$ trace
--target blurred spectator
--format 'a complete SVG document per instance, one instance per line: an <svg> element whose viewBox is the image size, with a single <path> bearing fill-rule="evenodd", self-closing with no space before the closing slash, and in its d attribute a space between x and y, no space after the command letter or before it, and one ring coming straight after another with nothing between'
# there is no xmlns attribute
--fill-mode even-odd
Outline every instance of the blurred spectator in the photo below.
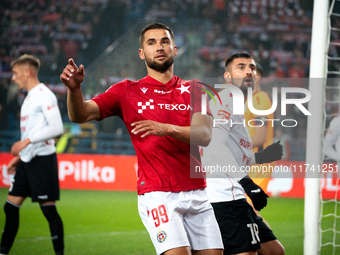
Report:
<svg viewBox="0 0 340 255"><path fill-rule="evenodd" d="M64 52L65 62L67 62L69 58L73 58L76 62L77 58L77 55L79 47L79 44L73 39L62 39L61 41L63 52Z"/></svg>
<svg viewBox="0 0 340 255"><path fill-rule="evenodd" d="M129 3L127 13L127 28L138 20L144 18L145 14L146 14L147 6L146 2L143 0L134 0Z"/></svg>
<svg viewBox="0 0 340 255"><path fill-rule="evenodd" d="M0 8L1 19L0 20L0 32L2 35L0 41L0 71L10 71L9 64L13 59L24 53L29 53L38 56L44 64L42 75L55 75L60 73L59 66L64 63L65 58L82 58L82 63L89 63L88 56L92 49L89 46L89 41L95 36L106 43L98 50L102 50L106 47L122 34L125 21L126 5L126 0L91 1L75 0L64 1L62 5L60 1L53 0L43 1L33 1L21 0L19 1L6 1ZM95 14L99 14L100 22L100 26L96 26ZM90 45L95 49L95 42Z"/></svg>

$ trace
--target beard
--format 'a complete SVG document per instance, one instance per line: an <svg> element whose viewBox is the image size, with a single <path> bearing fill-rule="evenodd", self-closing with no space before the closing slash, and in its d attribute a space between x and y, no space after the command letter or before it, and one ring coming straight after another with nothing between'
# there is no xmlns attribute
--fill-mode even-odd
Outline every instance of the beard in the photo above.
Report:
<svg viewBox="0 0 340 255"><path fill-rule="evenodd" d="M250 86L249 83L245 84L245 79L246 79L245 77L242 81L242 82L239 88L243 93L246 97L248 93L248 87L249 87L253 88L254 86L254 82L253 80ZM236 85L234 79L238 79L239 81L239 78L233 78L232 76L232 84L235 85Z"/></svg>
<svg viewBox="0 0 340 255"><path fill-rule="evenodd" d="M146 63L147 66L152 69L160 72L164 72L173 64L174 60L174 56L170 56L165 62L161 63L159 63L154 60L152 60L146 57L145 59Z"/></svg>
<svg viewBox="0 0 340 255"><path fill-rule="evenodd" d="M248 86L243 83L242 84L240 88L240 89L243 93L243 94L247 96L248 90Z"/></svg>

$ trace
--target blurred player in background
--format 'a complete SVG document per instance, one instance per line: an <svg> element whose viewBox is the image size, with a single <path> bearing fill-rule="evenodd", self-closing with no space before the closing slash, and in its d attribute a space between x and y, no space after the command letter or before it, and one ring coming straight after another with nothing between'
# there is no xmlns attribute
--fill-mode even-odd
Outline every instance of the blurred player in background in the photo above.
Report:
<svg viewBox="0 0 340 255"><path fill-rule="evenodd" d="M282 155L282 147L279 142L271 145L262 151L256 153L252 152L252 145L249 133L244 123L244 116L233 114L234 97L241 98L236 93L237 87L246 95L247 88L253 86L256 73L256 66L255 61L248 53L238 53L231 56L226 60L224 77L227 83L226 87L214 97L220 96L222 104L209 103L216 123L224 123L215 125L212 130L212 139L208 147L203 148L202 163L207 172L207 190L209 199L212 204L221 232L224 245L224 254L247 254L251 255L260 254L280 255L284 254L284 249L273 233L263 221L255 212L246 199L246 193L250 198L256 210L260 210L267 205L267 195L258 185L254 183L245 170L252 164L257 163L261 164L281 159ZM215 166L226 167L226 169L231 166L234 170L209 172L208 168Z"/></svg>
<svg viewBox="0 0 340 255"><path fill-rule="evenodd" d="M6 217L5 226L2 234L0 254L8 254L11 248L19 227L19 209L26 197L31 197L32 202L39 202L41 209L49 224L54 250L57 255L63 254L64 250L64 244L63 223L56 209L56 205L55 201L59 199L60 192L58 174L58 166L53 137L54 138L63 134L63 124L56 97L44 84L39 82L38 77L38 73L40 65L40 60L33 56L25 54L11 63L13 73L12 80L21 89L25 89L28 93L21 107L20 117L21 139L12 146L11 152L14 157L9 163L7 167L8 174L15 174L14 179L9 191L4 208Z"/></svg>
<svg viewBox="0 0 340 255"><path fill-rule="evenodd" d="M334 117L331 121L328 129L324 139L324 155L338 162L338 167L339 169L340 155L340 117L338 116L339 117Z"/></svg>
<svg viewBox="0 0 340 255"><path fill-rule="evenodd" d="M219 231L212 208L208 200L205 189L206 183L205 178L191 178L190 170L201 163L197 145L208 146L211 136L212 116L201 114L201 98L202 90L195 88L204 86L200 85L197 80L187 81L181 79L173 74L173 64L174 58L177 54L177 48L172 30L163 24L159 23L153 23L141 30L139 56L146 64L148 75L139 81L124 80L111 86L106 92L85 102L81 88L85 73L83 64L77 67L71 58L60 77L62 81L67 87L68 92L67 101L69 117L71 121L81 123L93 120L101 120L107 117L117 115L123 120L128 130L138 158L138 176L137 185L139 214L149 234L158 254L195 254L205 255L222 254L223 247ZM190 105L192 101L192 111Z"/></svg>
<svg viewBox="0 0 340 255"><path fill-rule="evenodd" d="M261 151L274 142L274 130L272 122L266 120L270 120L274 119L274 113L267 115L256 115L249 110L248 103L248 97L245 104L246 105L245 112L244 116L247 124L248 130L250 135L254 153ZM260 64L256 63L256 78L253 89L252 102L253 105L256 110L266 110L271 109L272 103L267 93L261 90L260 81L263 76L263 69ZM260 165L256 164L251 166L250 170L249 175L256 184L260 186L266 194L268 186L272 173L270 166L275 168L275 162L261 164L266 167L266 171L259 171ZM251 205L252 203L248 196L247 200ZM256 213L260 216L259 212L257 210ZM248 121L250 121L250 125L249 126Z"/></svg>

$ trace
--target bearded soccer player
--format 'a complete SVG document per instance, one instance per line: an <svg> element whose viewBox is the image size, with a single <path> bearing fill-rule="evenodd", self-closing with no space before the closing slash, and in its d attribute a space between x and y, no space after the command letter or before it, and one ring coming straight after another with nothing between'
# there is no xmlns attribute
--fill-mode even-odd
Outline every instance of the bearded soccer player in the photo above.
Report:
<svg viewBox="0 0 340 255"><path fill-rule="evenodd" d="M12 81L17 84L20 89L24 89L28 92L21 107L20 116L21 140L13 144L11 152L14 157L9 163L7 169L9 174L15 174L4 208L6 217L5 226L2 234L0 254L8 254L11 248L19 227L19 210L26 197L31 197L32 202L38 202L42 211L48 222L55 252L58 255L64 254L64 242L63 223L57 211L55 201L59 199L59 192L58 165L53 138L59 136L63 133L63 127L61 115L58 106L56 97L51 90L38 80L38 73L40 65L40 60L31 55L25 54L11 63L13 74Z"/></svg>
<svg viewBox="0 0 340 255"><path fill-rule="evenodd" d="M254 153L261 151L273 143L274 139L274 129L272 124L269 120L274 119L274 113L267 115L257 115L251 112L248 106L249 97L247 99L245 104L246 108L244 116L246 121L248 130L251 138ZM267 110L271 108L272 104L270 99L267 93L261 90L260 82L263 75L263 71L262 66L256 63L256 79L254 85L252 97L252 103L253 107L257 110ZM268 186L272 173L271 169L275 168L275 162L271 162L269 163L265 163L261 165L256 164L251 166L250 170L249 175L257 185L259 185L266 194ZM247 198L248 202L251 203L251 199ZM260 217L260 214L257 210L256 212ZM262 171L262 169L266 169L266 171Z"/></svg>
<svg viewBox="0 0 340 255"><path fill-rule="evenodd" d="M225 255L235 254L250 255L260 254L283 255L285 250L273 233L263 221L261 217L257 216L254 210L246 200L246 194L250 197L256 210L262 210L267 205L267 195L247 174L246 170L252 164L257 163L261 164L281 159L282 155L282 146L278 143L272 144L262 151L257 153L253 153L251 139L245 123L243 114L234 114L234 96L242 100L242 96L246 95L247 88L253 85L256 73L256 62L248 53L238 53L231 56L226 60L224 77L227 83L224 89L215 96L216 101L221 100L221 105L210 103L211 111L214 117L214 125L212 133L212 139L208 147L203 148L202 163L207 172L207 189L209 200L212 204L222 235ZM219 172L214 170L225 169ZM219 166L212 171L214 166Z"/></svg>
<svg viewBox="0 0 340 255"><path fill-rule="evenodd" d="M205 178L190 178L190 172L195 166L200 164L198 145L205 146L209 144L211 137L212 116L201 114L201 97L202 91L196 87L204 87L195 80L189 81L183 80L173 74L173 66L174 58L177 54L177 48L172 30L163 24L159 23L153 23L141 30L139 56L146 64L148 75L142 79L137 81L124 80L111 86L106 92L88 101L84 101L81 85L85 75L83 64L77 67L71 58L60 77L63 83L67 86L68 92L67 104L70 119L74 122L81 123L93 120L101 120L107 117L117 115L123 120L128 130L138 158L138 176L137 185L139 213L142 221L149 233L157 254L180 254L221 255L223 247L219 231L212 208L208 200L205 189L206 183Z"/></svg>

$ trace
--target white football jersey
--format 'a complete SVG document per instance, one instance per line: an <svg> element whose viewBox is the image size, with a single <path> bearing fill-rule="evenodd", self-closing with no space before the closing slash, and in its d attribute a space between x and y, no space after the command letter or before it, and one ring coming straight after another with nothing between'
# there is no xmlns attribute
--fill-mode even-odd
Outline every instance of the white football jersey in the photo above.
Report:
<svg viewBox="0 0 340 255"><path fill-rule="evenodd" d="M340 161L340 117L335 117L331 121L327 132L324 141L324 151L325 155L334 160L338 161L338 165Z"/></svg>
<svg viewBox="0 0 340 255"><path fill-rule="evenodd" d="M51 138L61 135L63 132L63 126L60 112L58 106L56 97L53 92L44 85L41 83L29 91L21 107L20 118L21 140L30 139L31 143L20 152L21 160L25 162L30 162L32 158L38 155L49 155L55 152L54 140Z"/></svg>
<svg viewBox="0 0 340 255"><path fill-rule="evenodd" d="M212 139L208 147L202 147L202 164L204 169L207 173L207 191L210 202L223 202L246 198L245 193L242 187L237 181L246 176L250 165L255 163L255 158L252 149L251 139L247 129L246 122L243 115L233 115L233 96L230 90L227 88L218 93L222 102L222 106L219 101L216 95L215 100L217 104L212 100L209 102L210 108L214 118L214 126L212 129Z"/></svg>

